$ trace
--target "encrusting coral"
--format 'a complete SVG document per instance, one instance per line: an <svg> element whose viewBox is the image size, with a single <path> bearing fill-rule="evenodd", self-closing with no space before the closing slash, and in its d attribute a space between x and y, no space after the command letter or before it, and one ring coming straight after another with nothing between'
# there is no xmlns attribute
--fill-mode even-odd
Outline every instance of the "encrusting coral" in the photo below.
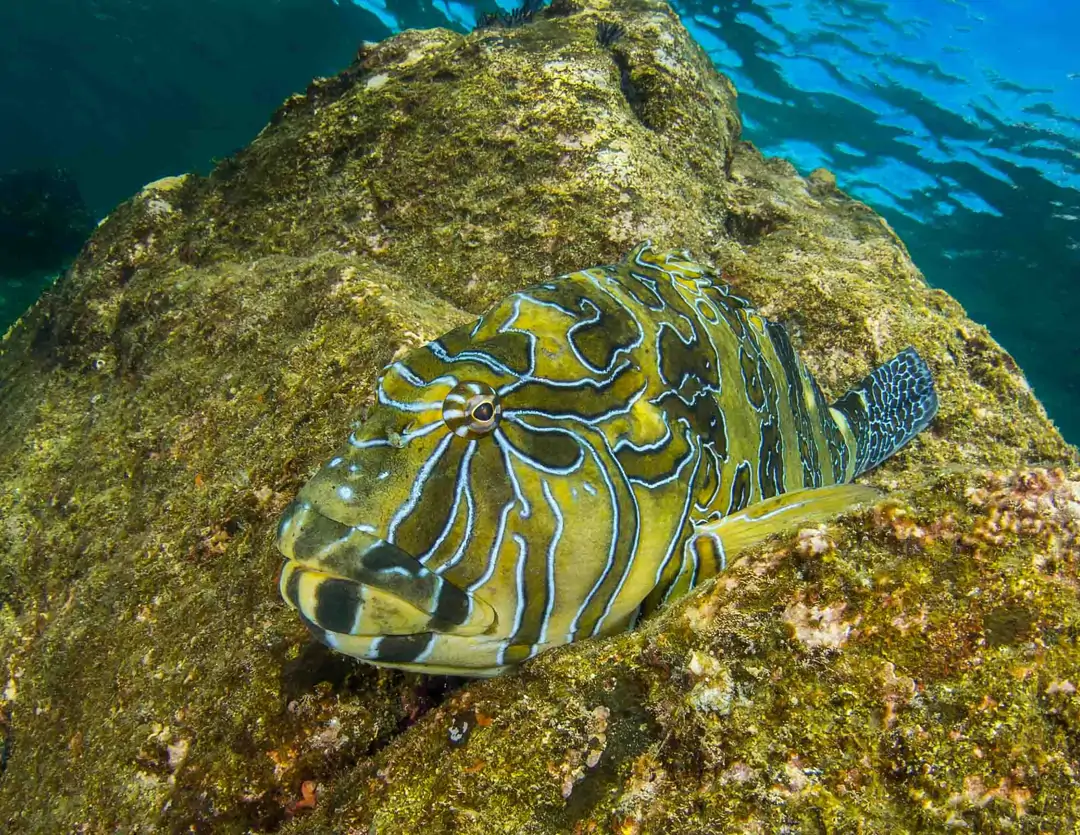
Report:
<svg viewBox="0 0 1080 835"><path fill-rule="evenodd" d="M205 178L190 175L149 184L99 227L67 276L6 335L0 349L0 813L4 831L505 832L899 831L956 827L982 831L1063 831L1080 818L1075 786L1080 735L1076 453L1055 431L1012 360L945 292L928 288L897 237L874 212L843 194L826 171L807 178L740 141L735 93L662 2L559 1L524 25L471 32L409 31L361 50L354 65L287 101L251 145ZM757 547L717 579L627 634L546 653L505 679L469 684L370 669L315 645L277 596L273 524L298 488L370 404L374 376L399 353L462 323L511 290L587 265L614 261L645 237L717 264L736 288L791 331L796 347L825 389L835 394L909 343L932 365L942 406L931 428L869 479L886 493L882 504ZM619 24L623 36L598 43L598 24Z"/></svg>

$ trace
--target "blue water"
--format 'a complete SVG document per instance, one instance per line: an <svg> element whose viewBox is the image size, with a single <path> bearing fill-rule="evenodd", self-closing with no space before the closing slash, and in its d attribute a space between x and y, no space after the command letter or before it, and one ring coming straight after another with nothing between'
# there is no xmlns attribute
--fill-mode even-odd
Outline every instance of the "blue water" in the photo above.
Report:
<svg viewBox="0 0 1080 835"><path fill-rule="evenodd" d="M675 3L683 21L739 90L746 137L770 154L786 157L805 173L823 164L836 173L840 186L880 211L901 235L930 283L951 293L1015 355L1053 417L1074 443L1080 435L1080 191L1080 4L1060 2L921 0L734 0L725 3ZM92 213L98 218L147 181L180 171L201 170L247 143L283 97L348 64L359 41L381 39L403 28L444 26L464 31L495 4L381 0L159 0L141 5L122 0L42 0L0 4L0 109L9 125L0 135L0 169L61 165L72 172ZM0 277L0 327L12 319L41 284L18 277Z"/></svg>
<svg viewBox="0 0 1080 835"><path fill-rule="evenodd" d="M1080 53L1076 50L1080 4L1058 2L907 0L884 2L776 2L678 6L683 19L717 64L739 87L746 135L767 153L788 158L805 172L823 164L834 171L842 188L874 207L897 229L930 282L949 291L1015 355L1053 417L1072 441L1080 441L1080 224Z"/></svg>

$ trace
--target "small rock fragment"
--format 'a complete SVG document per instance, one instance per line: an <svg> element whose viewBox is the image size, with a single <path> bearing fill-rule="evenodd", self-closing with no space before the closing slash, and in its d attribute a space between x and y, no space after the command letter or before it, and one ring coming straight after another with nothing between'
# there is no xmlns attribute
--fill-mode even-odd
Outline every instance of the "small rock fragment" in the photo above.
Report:
<svg viewBox="0 0 1080 835"><path fill-rule="evenodd" d="M849 638L853 625L840 619L847 604L840 603L825 607L809 606L800 601L787 607L784 613L783 620L791 629L794 638L808 648L840 649Z"/></svg>

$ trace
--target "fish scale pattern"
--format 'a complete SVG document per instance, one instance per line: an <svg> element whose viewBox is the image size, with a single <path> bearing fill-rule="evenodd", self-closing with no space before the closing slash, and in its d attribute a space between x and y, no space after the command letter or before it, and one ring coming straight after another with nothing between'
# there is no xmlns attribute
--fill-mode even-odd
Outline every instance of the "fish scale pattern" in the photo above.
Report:
<svg viewBox="0 0 1080 835"><path fill-rule="evenodd" d="M377 409L303 489L283 518L277 544L286 558L281 592L319 638L337 649L377 664L492 675L559 644L624 629L640 616L721 571L729 556L722 532L699 536L704 527L736 518L752 524L754 506L779 514L786 496L841 484L907 440L931 411L930 404L893 401L925 395L922 377L912 383L913 352L903 354L831 409L781 325L765 320L715 273L683 252L655 250L646 242L619 264L586 269L511 295L471 324L455 329L387 367L377 386Z"/></svg>

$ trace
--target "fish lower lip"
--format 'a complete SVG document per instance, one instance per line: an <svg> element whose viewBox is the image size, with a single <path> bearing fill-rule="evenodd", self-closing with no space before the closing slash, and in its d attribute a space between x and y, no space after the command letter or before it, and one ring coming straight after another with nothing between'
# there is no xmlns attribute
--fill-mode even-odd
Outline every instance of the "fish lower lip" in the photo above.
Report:
<svg viewBox="0 0 1080 835"><path fill-rule="evenodd" d="M425 631L479 634L496 622L495 610L429 569L407 551L356 526L348 526L320 513L310 502L299 499L285 511L276 545L286 559L280 583L282 596L316 626L327 631L354 634L401 634ZM364 606L368 613L385 612L385 622L380 626L379 617L360 613Z"/></svg>

